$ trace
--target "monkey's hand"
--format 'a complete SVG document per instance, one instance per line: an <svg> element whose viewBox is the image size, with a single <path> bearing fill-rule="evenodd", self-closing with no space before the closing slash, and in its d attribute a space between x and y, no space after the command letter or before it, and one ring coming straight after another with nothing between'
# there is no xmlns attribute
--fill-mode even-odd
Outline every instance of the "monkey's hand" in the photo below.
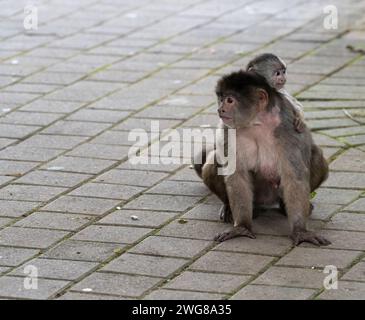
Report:
<svg viewBox="0 0 365 320"><path fill-rule="evenodd" d="M294 120L294 125L295 129L297 132L302 133L304 130L305 126L304 122L300 116L296 116Z"/></svg>
<svg viewBox="0 0 365 320"><path fill-rule="evenodd" d="M318 246L325 245L325 246L330 244L332 243L325 238L311 231L295 231L291 236L292 239L295 246L299 245L300 243L305 242L311 243Z"/></svg>
<svg viewBox="0 0 365 320"><path fill-rule="evenodd" d="M220 210L220 219L224 221L223 222L227 223L231 223L233 222L232 213L229 204L223 204Z"/></svg>
<svg viewBox="0 0 365 320"><path fill-rule="evenodd" d="M251 232L251 231L246 228L241 226L242 227L234 227L228 230L218 234L217 235L214 239L215 241L222 242L235 237L241 236L245 236L253 239L257 237Z"/></svg>

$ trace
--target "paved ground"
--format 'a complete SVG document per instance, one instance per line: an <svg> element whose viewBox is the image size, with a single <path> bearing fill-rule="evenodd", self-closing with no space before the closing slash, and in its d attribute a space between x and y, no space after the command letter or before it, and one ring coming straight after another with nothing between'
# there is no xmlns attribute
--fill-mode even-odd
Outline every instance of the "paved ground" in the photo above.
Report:
<svg viewBox="0 0 365 320"><path fill-rule="evenodd" d="M38 30L25 32L23 27L24 7L21 1L0 1L0 149L0 298L81 299L260 299L265 298L320 299L365 298L365 89L365 58L346 49L347 44L364 47L365 31L365 1L330 1L338 6L339 28L327 31L322 25L326 17L322 1L234 1L206 0L200 1L102 0L64 1L48 0L38 4ZM243 67L252 56L265 51L276 52L289 63L289 90L303 102L308 122L331 164L331 176L314 198L315 210L309 225L313 229L320 229L333 243L324 249L305 244L293 249L287 237L288 227L285 218L274 212L263 215L253 223L257 239L238 238L218 245L211 240L216 232L228 227L218 219L219 203L207 190L188 165L132 165L127 162L129 130L136 128L150 129L151 119L160 120L160 128L196 127L216 124L214 85L220 74ZM338 267L340 280L338 290L323 290L326 264ZM25 289L24 283L35 284L29 279L24 280L27 265L36 266L39 275L38 289Z"/></svg>

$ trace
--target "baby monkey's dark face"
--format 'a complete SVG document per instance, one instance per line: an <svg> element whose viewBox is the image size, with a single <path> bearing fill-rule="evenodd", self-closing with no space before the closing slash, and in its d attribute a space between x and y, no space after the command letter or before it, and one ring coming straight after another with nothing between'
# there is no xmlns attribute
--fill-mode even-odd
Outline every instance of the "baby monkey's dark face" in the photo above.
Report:
<svg viewBox="0 0 365 320"><path fill-rule="evenodd" d="M271 78L270 85L278 90L282 89L284 86L286 82L286 69L284 66L280 65L275 65L273 69L271 74Z"/></svg>

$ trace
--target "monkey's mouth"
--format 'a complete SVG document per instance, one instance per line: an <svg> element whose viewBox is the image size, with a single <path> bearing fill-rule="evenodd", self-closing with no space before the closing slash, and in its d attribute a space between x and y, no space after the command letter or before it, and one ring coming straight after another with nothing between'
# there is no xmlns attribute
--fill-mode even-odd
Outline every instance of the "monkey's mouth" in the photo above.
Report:
<svg viewBox="0 0 365 320"><path fill-rule="evenodd" d="M220 118L223 120L232 120L232 117L228 117L226 116L220 115Z"/></svg>

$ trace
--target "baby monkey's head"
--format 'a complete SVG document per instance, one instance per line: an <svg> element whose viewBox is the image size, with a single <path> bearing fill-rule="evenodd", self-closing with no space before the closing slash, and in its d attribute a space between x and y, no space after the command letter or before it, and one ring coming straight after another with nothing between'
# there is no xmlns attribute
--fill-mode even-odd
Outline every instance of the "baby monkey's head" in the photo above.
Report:
<svg viewBox="0 0 365 320"><path fill-rule="evenodd" d="M284 61L276 55L270 53L266 53L260 55L256 57L248 63L246 70L249 71L255 72L260 75L264 77L269 82L270 86L278 90L282 89L286 82L286 65Z"/></svg>

